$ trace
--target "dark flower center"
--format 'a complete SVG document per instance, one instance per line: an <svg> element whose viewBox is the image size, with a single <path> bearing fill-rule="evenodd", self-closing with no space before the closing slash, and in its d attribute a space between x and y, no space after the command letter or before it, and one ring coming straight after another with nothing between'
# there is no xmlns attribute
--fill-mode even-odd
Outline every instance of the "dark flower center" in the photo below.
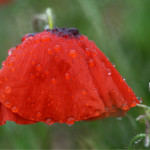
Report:
<svg viewBox="0 0 150 150"><path fill-rule="evenodd" d="M73 37L78 38L76 37L80 36L80 34L77 28L68 28L70 29L64 28L58 28L56 27L52 29L47 29L47 31L52 33L53 34L57 34L55 35L61 36L65 38Z"/></svg>

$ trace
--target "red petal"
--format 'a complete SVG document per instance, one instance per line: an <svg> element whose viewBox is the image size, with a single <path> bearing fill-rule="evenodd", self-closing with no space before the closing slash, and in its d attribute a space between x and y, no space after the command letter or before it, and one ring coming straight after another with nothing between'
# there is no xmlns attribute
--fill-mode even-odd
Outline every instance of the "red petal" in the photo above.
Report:
<svg viewBox="0 0 150 150"><path fill-rule="evenodd" d="M29 121L35 119L35 121L41 121L50 124L56 122L72 124L76 121L82 120L95 117L99 117L99 118L121 114L122 114L138 103L139 103L135 95L123 80L121 76L100 50L96 47L94 43L88 40L85 36L81 36L78 38L64 38L45 31L28 38L31 36L25 36L22 43L14 49L10 56L6 60L2 69L0 72L0 101L11 113L21 117ZM10 120L18 122L14 119Z"/></svg>

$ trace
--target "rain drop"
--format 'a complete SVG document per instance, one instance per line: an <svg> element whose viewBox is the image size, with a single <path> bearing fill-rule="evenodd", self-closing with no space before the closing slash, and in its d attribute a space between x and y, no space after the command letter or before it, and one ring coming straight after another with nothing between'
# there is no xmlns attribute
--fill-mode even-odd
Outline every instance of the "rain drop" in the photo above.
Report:
<svg viewBox="0 0 150 150"><path fill-rule="evenodd" d="M59 60L59 57L57 55L53 58L57 61Z"/></svg>
<svg viewBox="0 0 150 150"><path fill-rule="evenodd" d="M56 83L56 79L54 78L51 79L51 84L55 84Z"/></svg>
<svg viewBox="0 0 150 150"><path fill-rule="evenodd" d="M20 110L15 106L14 106L11 108L12 112L16 113Z"/></svg>
<svg viewBox="0 0 150 150"><path fill-rule="evenodd" d="M86 47L85 52L89 57L91 54L91 52L89 48L87 48Z"/></svg>
<svg viewBox="0 0 150 150"><path fill-rule="evenodd" d="M123 104L122 107L123 110L128 110L129 108L127 104Z"/></svg>
<svg viewBox="0 0 150 150"><path fill-rule="evenodd" d="M60 45L56 45L55 48L55 52L59 52L61 50L61 46Z"/></svg>
<svg viewBox="0 0 150 150"><path fill-rule="evenodd" d="M133 107L137 105L136 101L134 101L130 104L131 106L132 107Z"/></svg>
<svg viewBox="0 0 150 150"><path fill-rule="evenodd" d="M71 126L72 125L73 125L75 120L74 117L68 117L67 120L67 125Z"/></svg>
<svg viewBox="0 0 150 150"><path fill-rule="evenodd" d="M91 67L93 67L95 64L93 59L89 59L88 61L88 65Z"/></svg>
<svg viewBox="0 0 150 150"><path fill-rule="evenodd" d="M42 113L41 112L37 112L37 117L41 117L42 115Z"/></svg>
<svg viewBox="0 0 150 150"><path fill-rule="evenodd" d="M5 91L5 92L9 94L10 92L11 94L12 89L8 86L6 86Z"/></svg>
<svg viewBox="0 0 150 150"><path fill-rule="evenodd" d="M73 58L76 58L77 54L76 50L70 50L69 52L69 56Z"/></svg>
<svg viewBox="0 0 150 150"><path fill-rule="evenodd" d="M137 97L137 98L140 102L141 104L142 102L142 98L141 97Z"/></svg>
<svg viewBox="0 0 150 150"><path fill-rule="evenodd" d="M109 69L107 69L109 77L111 74L111 70Z"/></svg>
<svg viewBox="0 0 150 150"><path fill-rule="evenodd" d="M86 95L87 94L86 90L82 90L82 95Z"/></svg>
<svg viewBox="0 0 150 150"><path fill-rule="evenodd" d="M45 72L45 75L48 75L49 73L49 71L47 69Z"/></svg>
<svg viewBox="0 0 150 150"><path fill-rule="evenodd" d="M107 113L109 111L108 107L106 107L105 110Z"/></svg>
<svg viewBox="0 0 150 150"><path fill-rule="evenodd" d="M35 121L35 118L33 117L30 119L33 121Z"/></svg>
<svg viewBox="0 0 150 150"><path fill-rule="evenodd" d="M50 47L48 50L48 54L52 54L52 49Z"/></svg>
<svg viewBox="0 0 150 150"><path fill-rule="evenodd" d="M129 94L132 90L131 88L128 88L128 89Z"/></svg>
<svg viewBox="0 0 150 150"><path fill-rule="evenodd" d="M113 63L112 62L113 67L115 67L117 66Z"/></svg>
<svg viewBox="0 0 150 150"><path fill-rule="evenodd" d="M5 104L6 107L10 108L11 107L11 103L8 101L6 101Z"/></svg>
<svg viewBox="0 0 150 150"><path fill-rule="evenodd" d="M66 79L70 79L70 73L66 72L68 73L65 73L65 77Z"/></svg>
<svg viewBox="0 0 150 150"><path fill-rule="evenodd" d="M100 115L101 111L100 110L96 110L95 113L96 116Z"/></svg>
<svg viewBox="0 0 150 150"><path fill-rule="evenodd" d="M36 67L36 70L39 71L40 71L42 67L41 66L39 63Z"/></svg>
<svg viewBox="0 0 150 150"><path fill-rule="evenodd" d="M55 122L50 118L48 118L45 120L46 124L51 125Z"/></svg>
<svg viewBox="0 0 150 150"><path fill-rule="evenodd" d="M30 78L32 79L36 77L32 74L30 74Z"/></svg>

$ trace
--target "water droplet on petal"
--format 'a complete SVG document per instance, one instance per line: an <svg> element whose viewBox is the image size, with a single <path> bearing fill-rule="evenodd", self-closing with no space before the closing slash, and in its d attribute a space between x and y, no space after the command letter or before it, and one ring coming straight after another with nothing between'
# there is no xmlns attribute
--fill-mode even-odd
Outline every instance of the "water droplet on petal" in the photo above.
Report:
<svg viewBox="0 0 150 150"><path fill-rule="evenodd" d="M47 125L52 125L54 122L51 118L47 118L45 121Z"/></svg>
<svg viewBox="0 0 150 150"><path fill-rule="evenodd" d="M20 110L15 106L14 106L11 108L12 112L16 113Z"/></svg>
<svg viewBox="0 0 150 150"><path fill-rule="evenodd" d="M66 121L67 125L69 125L69 126L74 124L75 121L74 117L68 117L67 119L67 123Z"/></svg>
<svg viewBox="0 0 150 150"><path fill-rule="evenodd" d="M33 121L35 121L35 118L33 117L30 119Z"/></svg>
<svg viewBox="0 0 150 150"><path fill-rule="evenodd" d="M45 75L48 75L49 73L49 71L47 70L45 70Z"/></svg>
<svg viewBox="0 0 150 150"><path fill-rule="evenodd" d="M57 61L59 60L59 57L57 55L53 58Z"/></svg>
<svg viewBox="0 0 150 150"><path fill-rule="evenodd" d="M56 83L56 79L54 78L51 79L51 84L55 84Z"/></svg>
<svg viewBox="0 0 150 150"><path fill-rule="evenodd" d="M69 56L73 58L76 58L77 54L76 50L70 50L69 52Z"/></svg>
<svg viewBox="0 0 150 150"><path fill-rule="evenodd" d="M6 86L5 91L5 92L9 94L10 92L11 94L12 89L8 86Z"/></svg>
<svg viewBox="0 0 150 150"><path fill-rule="evenodd" d="M136 103L138 102L134 101L129 105L132 107L136 106L138 104Z"/></svg>
<svg viewBox="0 0 150 150"><path fill-rule="evenodd" d="M56 45L55 48L55 52L59 52L61 50L61 46L60 45Z"/></svg>
<svg viewBox="0 0 150 150"><path fill-rule="evenodd" d="M51 40L50 36L43 36L41 40L43 41L41 42L50 42Z"/></svg>
<svg viewBox="0 0 150 150"><path fill-rule="evenodd" d="M95 113L96 117L97 116L101 114L101 111L100 110L96 110Z"/></svg>
<svg viewBox="0 0 150 150"><path fill-rule="evenodd" d="M10 108L11 107L11 103L8 101L7 101L4 103L6 107Z"/></svg>
<svg viewBox="0 0 150 150"><path fill-rule="evenodd" d="M91 52L89 48L87 48L86 47L85 52L89 57L91 54Z"/></svg>
<svg viewBox="0 0 150 150"><path fill-rule="evenodd" d="M95 64L93 59L89 59L88 61L88 65L91 67L93 67Z"/></svg>
<svg viewBox="0 0 150 150"><path fill-rule="evenodd" d="M127 104L123 104L122 107L123 110L128 110L129 108Z"/></svg>
<svg viewBox="0 0 150 150"><path fill-rule="evenodd" d="M137 97L137 98L140 102L141 104L142 102L142 98L141 97Z"/></svg>
<svg viewBox="0 0 150 150"><path fill-rule="evenodd" d="M37 112L37 117L41 117L42 115L42 113L41 112Z"/></svg>
<svg viewBox="0 0 150 150"><path fill-rule="evenodd" d="M111 74L111 70L109 69L107 69L109 77Z"/></svg>
<svg viewBox="0 0 150 150"><path fill-rule="evenodd" d="M9 57L13 52L14 52L15 48L11 48L8 52Z"/></svg>
<svg viewBox="0 0 150 150"><path fill-rule="evenodd" d="M39 63L36 67L36 70L39 71L40 71L42 67L41 66Z"/></svg>
<svg viewBox="0 0 150 150"><path fill-rule="evenodd" d="M108 107L105 107L105 111L108 112L109 111Z"/></svg>
<svg viewBox="0 0 150 150"><path fill-rule="evenodd" d="M52 49L50 47L48 50L48 54L52 54Z"/></svg>
<svg viewBox="0 0 150 150"><path fill-rule="evenodd" d="M116 65L113 63L112 64L115 68Z"/></svg>
<svg viewBox="0 0 150 150"><path fill-rule="evenodd" d="M86 90L82 90L82 95L86 95L87 94Z"/></svg>
<svg viewBox="0 0 150 150"><path fill-rule="evenodd" d="M36 77L32 74L30 74L30 78L32 79Z"/></svg>
<svg viewBox="0 0 150 150"><path fill-rule="evenodd" d="M128 88L128 92L131 92L133 90L130 88Z"/></svg>
<svg viewBox="0 0 150 150"><path fill-rule="evenodd" d="M70 73L65 73L65 77L66 79L70 79Z"/></svg>

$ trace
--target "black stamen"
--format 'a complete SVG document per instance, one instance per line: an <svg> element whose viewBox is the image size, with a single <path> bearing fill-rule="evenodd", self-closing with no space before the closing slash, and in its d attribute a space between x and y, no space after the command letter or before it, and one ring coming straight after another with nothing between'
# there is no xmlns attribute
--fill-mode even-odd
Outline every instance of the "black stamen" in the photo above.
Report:
<svg viewBox="0 0 150 150"><path fill-rule="evenodd" d="M73 37L78 38L76 37L80 36L80 34L78 30L79 29L73 28L68 28L70 29L63 28L59 28L55 27L52 29L47 29L47 31L52 33L53 34L57 34L55 35L61 36L65 38Z"/></svg>

